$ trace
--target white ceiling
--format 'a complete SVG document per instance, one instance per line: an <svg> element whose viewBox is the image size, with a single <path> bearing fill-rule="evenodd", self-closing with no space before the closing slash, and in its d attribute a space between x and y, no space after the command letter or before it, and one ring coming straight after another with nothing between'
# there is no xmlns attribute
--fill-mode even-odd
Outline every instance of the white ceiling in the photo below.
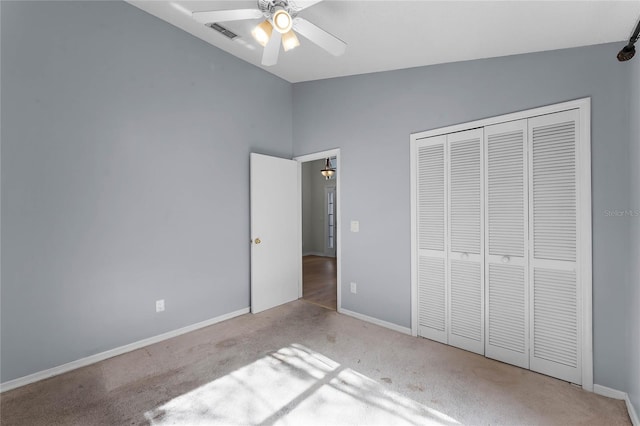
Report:
<svg viewBox="0 0 640 426"><path fill-rule="evenodd" d="M621 41L620 49L629 38L640 16L640 0L626 1L415 1L377 0L362 1L342 0L326 0L300 12L301 16L331 33L348 44L346 53L339 57L334 57L300 36L301 46L286 53L281 49L277 66L265 67L260 64L263 48L253 40L249 32L260 20L252 20L221 23L240 36L232 41L191 18L190 12L229 9L256 8L256 0L216 1L149 1L131 0L130 3L233 55L291 82L297 82L460 61ZM611 60L615 60L617 52L612 51Z"/></svg>

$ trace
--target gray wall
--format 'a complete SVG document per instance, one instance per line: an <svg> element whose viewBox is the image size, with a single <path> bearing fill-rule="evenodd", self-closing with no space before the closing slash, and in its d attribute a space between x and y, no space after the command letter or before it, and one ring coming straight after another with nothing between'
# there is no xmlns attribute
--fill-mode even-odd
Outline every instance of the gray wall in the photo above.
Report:
<svg viewBox="0 0 640 426"><path fill-rule="evenodd" d="M2 146L1 159L2 198L1 381L13 379L249 306L249 151L289 157L292 153L290 84L221 51L124 2L2 2L1 33ZM155 314L155 299L166 300L166 312Z"/></svg>
<svg viewBox="0 0 640 426"><path fill-rule="evenodd" d="M626 323L629 328L628 375L628 381L627 390L636 412L640 416L640 216L626 218L630 224L631 245L630 254L630 270L628 317ZM631 141L630 155L631 185L631 209L640 212L640 60L636 57L629 65L631 69L630 83L631 103L630 111Z"/></svg>
<svg viewBox="0 0 640 426"><path fill-rule="evenodd" d="M344 232L342 240L342 282L358 282L358 294L351 294L347 286L343 286L342 304L344 308L406 327L410 326L410 221L409 133L415 132L589 96L592 100L593 219L594 255L593 274L595 383L618 389L626 389L625 353L625 309L629 268L629 233L625 222L604 216L604 209L625 208L628 204L630 181L628 154L629 132L626 91L630 73L614 59L620 47L620 43L442 65L295 84L293 91L294 131L294 155L300 155L332 148L337 144L341 149L341 190L343 229L352 219L360 220L360 233ZM370 164L385 164L385 174L373 185Z"/></svg>
<svg viewBox="0 0 640 426"><path fill-rule="evenodd" d="M302 195L303 211L303 254L317 254L324 255L326 246L325 233L325 187L336 186L336 179L326 180L319 171L325 167L326 159L320 159L315 161L307 162L302 164L302 172L303 180L302 185L303 191Z"/></svg>

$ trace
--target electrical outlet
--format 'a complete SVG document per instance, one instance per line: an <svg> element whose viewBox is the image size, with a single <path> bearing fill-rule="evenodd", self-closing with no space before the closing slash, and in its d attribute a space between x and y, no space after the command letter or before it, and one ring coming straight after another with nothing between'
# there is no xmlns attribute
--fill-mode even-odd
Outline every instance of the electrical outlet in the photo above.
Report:
<svg viewBox="0 0 640 426"><path fill-rule="evenodd" d="M162 299L156 301L156 312L161 312L165 310L165 303L164 299Z"/></svg>
<svg viewBox="0 0 640 426"><path fill-rule="evenodd" d="M351 282L350 285L350 289L351 293L356 294L357 292L357 284L355 282Z"/></svg>
<svg viewBox="0 0 640 426"><path fill-rule="evenodd" d="M352 220L350 223L350 231L355 233L359 232L359 221L355 220Z"/></svg>

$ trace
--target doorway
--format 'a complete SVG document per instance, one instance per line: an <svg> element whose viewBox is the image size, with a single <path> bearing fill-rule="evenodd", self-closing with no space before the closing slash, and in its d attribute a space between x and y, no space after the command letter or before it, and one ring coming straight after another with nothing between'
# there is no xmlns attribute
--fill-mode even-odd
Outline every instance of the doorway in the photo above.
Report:
<svg viewBox="0 0 640 426"><path fill-rule="evenodd" d="M340 310L340 282L339 277L340 263L339 174L339 150L332 150L295 158L299 162L301 203L300 215L301 239L300 247L301 271L299 295L304 300L334 310ZM327 167L327 159L330 168L336 171L328 178L320 172Z"/></svg>

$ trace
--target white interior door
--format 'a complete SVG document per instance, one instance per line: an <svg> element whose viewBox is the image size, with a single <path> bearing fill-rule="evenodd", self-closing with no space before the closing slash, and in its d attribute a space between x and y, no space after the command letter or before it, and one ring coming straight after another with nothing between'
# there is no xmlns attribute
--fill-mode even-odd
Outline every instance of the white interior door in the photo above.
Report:
<svg viewBox="0 0 640 426"><path fill-rule="evenodd" d="M487 250L486 257L487 313L485 317L487 334L485 351L485 356L525 368L529 368L529 317L527 259L528 216L527 177L527 120L525 119L485 127L486 173L486 184Z"/></svg>
<svg viewBox="0 0 640 426"><path fill-rule="evenodd" d="M530 254L531 306L532 311L530 369L578 384L582 384L581 363L582 329L581 294L578 263L580 257L577 232L579 196L577 184L578 169L577 152L579 130L579 114L576 109L533 118L529 120L530 156L530 176L531 182L529 199L532 207L530 234L532 249Z"/></svg>
<svg viewBox="0 0 640 426"><path fill-rule="evenodd" d="M298 299L300 257L299 248L300 238L298 224L299 201L298 196L298 165L296 161L252 153L250 159L251 237L251 312L256 313Z"/></svg>
<svg viewBox="0 0 640 426"><path fill-rule="evenodd" d="M447 336L448 332L447 309L448 305L446 283L447 277L446 258L447 240L446 236L447 222L447 178L445 157L446 135L419 140L417 147L417 250L417 279L418 335L444 343L448 342Z"/></svg>
<svg viewBox="0 0 640 426"><path fill-rule="evenodd" d="M483 348L476 338L484 332L484 354L488 357L582 385L585 390L593 391L591 172L590 100L583 99L411 135L412 229L412 332L420 336L480 353ZM478 131L483 143L476 147L471 135ZM483 287L484 303L478 303L478 289ZM475 321L479 312L484 321L484 330ZM484 216L478 229L478 206ZM483 160L479 166L476 160L479 154Z"/></svg>
<svg viewBox="0 0 640 426"><path fill-rule="evenodd" d="M482 161L483 129L479 128L447 135L448 171L448 253L447 257L448 269L448 344L484 355L484 284L483 191L483 172Z"/></svg>

